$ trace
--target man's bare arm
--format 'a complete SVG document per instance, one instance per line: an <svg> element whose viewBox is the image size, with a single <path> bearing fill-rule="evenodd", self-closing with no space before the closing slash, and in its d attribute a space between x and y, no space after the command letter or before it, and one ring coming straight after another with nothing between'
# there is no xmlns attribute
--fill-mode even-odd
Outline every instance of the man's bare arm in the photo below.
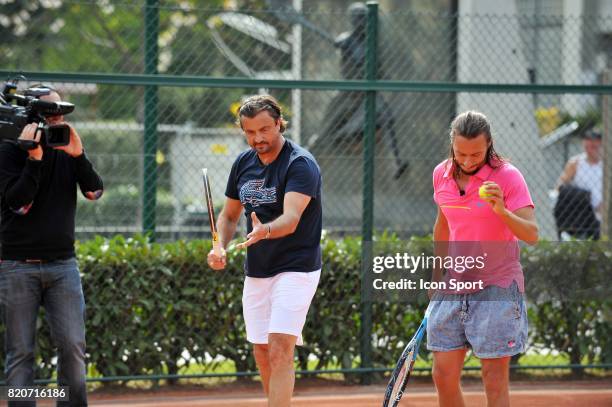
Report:
<svg viewBox="0 0 612 407"><path fill-rule="evenodd" d="M562 173L557 181L556 188L558 188L563 185L572 182L575 176L577 168L577 160L573 158L568 161Z"/></svg>
<svg viewBox="0 0 612 407"><path fill-rule="evenodd" d="M217 230L221 245L225 250L232 239L235 233L236 228L243 209L241 202L238 200L227 198L222 212L219 215L217 223Z"/></svg>
<svg viewBox="0 0 612 407"><path fill-rule="evenodd" d="M247 236L247 240L238 247L246 247L256 243L263 239L274 239L283 237L294 233L304 211L312 198L311 196L296 192L289 192L285 194L283 205L283 214L276 219L268 223L262 224L253 211L251 214L253 225L253 229Z"/></svg>

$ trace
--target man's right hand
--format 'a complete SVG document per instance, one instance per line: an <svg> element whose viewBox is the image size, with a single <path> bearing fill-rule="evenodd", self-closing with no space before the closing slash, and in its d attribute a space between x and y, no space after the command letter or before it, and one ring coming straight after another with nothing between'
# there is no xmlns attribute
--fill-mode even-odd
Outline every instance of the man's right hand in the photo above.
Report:
<svg viewBox="0 0 612 407"><path fill-rule="evenodd" d="M216 270L221 270L225 268L226 264L226 253L225 249L221 248L221 256L219 256L215 255L214 251L212 249L208 254L207 261L209 266L213 269Z"/></svg>
<svg viewBox="0 0 612 407"><path fill-rule="evenodd" d="M22 140L34 141L40 143L42 132L37 132L38 124L32 123L25 126L21 133L19 139ZM29 158L36 160L41 160L43 156L43 151L42 147L38 144L36 148L28 150Z"/></svg>

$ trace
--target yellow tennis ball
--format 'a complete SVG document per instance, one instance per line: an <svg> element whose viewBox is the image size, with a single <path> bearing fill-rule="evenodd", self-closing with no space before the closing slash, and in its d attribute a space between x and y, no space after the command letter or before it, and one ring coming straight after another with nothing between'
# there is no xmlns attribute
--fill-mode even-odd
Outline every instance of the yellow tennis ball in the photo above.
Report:
<svg viewBox="0 0 612 407"><path fill-rule="evenodd" d="M481 185L479 189L479 195L481 198L485 198L493 196L492 194L488 193L486 189L486 185Z"/></svg>

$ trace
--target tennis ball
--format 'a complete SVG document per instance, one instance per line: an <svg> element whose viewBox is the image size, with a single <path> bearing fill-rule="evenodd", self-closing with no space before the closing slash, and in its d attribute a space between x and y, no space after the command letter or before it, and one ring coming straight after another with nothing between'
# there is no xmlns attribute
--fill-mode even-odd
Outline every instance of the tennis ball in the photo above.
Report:
<svg viewBox="0 0 612 407"><path fill-rule="evenodd" d="M485 198L493 196L492 194L488 193L486 189L486 185L481 185L479 189L479 195L481 198Z"/></svg>

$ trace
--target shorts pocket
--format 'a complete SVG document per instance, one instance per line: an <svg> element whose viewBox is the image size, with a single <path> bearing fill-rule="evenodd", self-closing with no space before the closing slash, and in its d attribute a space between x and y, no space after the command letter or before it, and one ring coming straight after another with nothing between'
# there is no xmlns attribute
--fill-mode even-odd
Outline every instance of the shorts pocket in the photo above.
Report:
<svg viewBox="0 0 612 407"><path fill-rule="evenodd" d="M516 319L520 319L521 317L521 307L519 301L514 301L514 310L513 308L514 314L514 318Z"/></svg>

